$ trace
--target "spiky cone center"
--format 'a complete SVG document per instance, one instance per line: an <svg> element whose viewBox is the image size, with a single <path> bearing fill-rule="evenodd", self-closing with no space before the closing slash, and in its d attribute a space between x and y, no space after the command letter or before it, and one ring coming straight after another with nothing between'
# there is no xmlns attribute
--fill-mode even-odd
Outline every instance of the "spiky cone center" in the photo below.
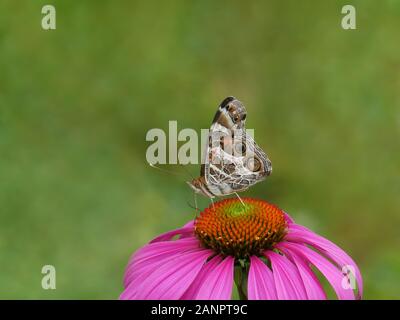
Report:
<svg viewBox="0 0 400 320"><path fill-rule="evenodd" d="M287 225L284 212L276 206L265 201L251 198L242 198L244 206L238 198L230 198L215 203L204 210L200 214L195 220L195 234L204 247L212 249L218 254L234 256L235 258L244 259L252 255L262 256L262 252L267 249L272 249L274 245L282 240L286 232Z"/></svg>

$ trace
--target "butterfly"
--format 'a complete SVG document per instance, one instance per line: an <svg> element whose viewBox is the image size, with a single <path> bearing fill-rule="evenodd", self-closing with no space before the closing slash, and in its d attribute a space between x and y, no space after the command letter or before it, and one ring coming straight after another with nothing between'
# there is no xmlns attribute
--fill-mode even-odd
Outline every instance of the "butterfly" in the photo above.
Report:
<svg viewBox="0 0 400 320"><path fill-rule="evenodd" d="M255 142L251 135L246 133L245 124L247 114L246 109L240 101L233 97L227 97L222 101L215 115L208 135L208 139L201 167L200 176L187 183L195 192L210 198L218 197L232 194L236 194L247 189L251 186L263 180L272 173L272 168L271 162L265 153Z"/></svg>

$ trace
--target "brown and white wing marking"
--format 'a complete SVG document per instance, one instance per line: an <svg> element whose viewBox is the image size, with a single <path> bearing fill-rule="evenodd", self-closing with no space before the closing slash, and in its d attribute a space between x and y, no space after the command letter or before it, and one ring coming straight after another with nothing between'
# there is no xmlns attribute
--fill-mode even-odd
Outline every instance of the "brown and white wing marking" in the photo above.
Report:
<svg viewBox="0 0 400 320"><path fill-rule="evenodd" d="M216 156L221 164L215 165L211 162L208 177L208 187L219 191L220 195L225 195L245 190L256 183L264 180L272 171L271 162L261 148L257 145L252 137L246 133L245 129L235 131L235 137L233 143L233 153L227 153L221 148L215 150Z"/></svg>
<svg viewBox="0 0 400 320"><path fill-rule="evenodd" d="M241 102L233 97L228 97L222 101L214 117L210 130L201 169L200 176L188 184L195 190L209 197L228 195L237 192L245 190L256 183L263 180L271 173L272 169L271 162L261 148L257 145L252 137L246 133L245 124L247 113L245 108Z"/></svg>
<svg viewBox="0 0 400 320"><path fill-rule="evenodd" d="M247 114L246 109L240 101L233 97L226 97L221 103L214 117L209 133L207 146L204 153L203 164L201 167L200 175L204 177L207 184L210 178L210 163L217 167L221 167L220 150L222 148L228 152L232 145L234 131L244 128Z"/></svg>

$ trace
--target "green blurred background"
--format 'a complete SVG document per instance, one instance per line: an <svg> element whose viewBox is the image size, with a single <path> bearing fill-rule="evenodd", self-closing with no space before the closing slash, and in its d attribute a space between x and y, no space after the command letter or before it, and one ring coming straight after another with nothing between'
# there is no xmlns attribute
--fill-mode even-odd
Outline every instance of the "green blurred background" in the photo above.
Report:
<svg viewBox="0 0 400 320"><path fill-rule="evenodd" d="M365 281L365 299L399 298L400 294L400 184L399 179L400 93L400 1L350 1L357 9L357 30L342 30L341 25L341 7L349 1L224 1L67 1L1 0L0 8L0 298L41 298L116 299L121 292L123 271L131 253L158 234L182 225L195 215L187 202L193 202L193 194L184 181L187 169L196 176L200 166L166 166L183 175L170 175L151 168L146 163L145 152L150 143L144 139L150 128L168 129L168 120L178 120L178 128L208 128L219 103L226 95L234 95L245 103L248 111L247 127L255 129L255 140L269 153L274 169L273 176L242 194L263 198L278 205L303 224L343 247L360 266ZM54 4L57 11L57 30L44 32L41 26L43 4ZM57 272L57 290L41 289L41 267L47 264L55 265ZM201 199L201 208L208 205L208 199Z"/></svg>

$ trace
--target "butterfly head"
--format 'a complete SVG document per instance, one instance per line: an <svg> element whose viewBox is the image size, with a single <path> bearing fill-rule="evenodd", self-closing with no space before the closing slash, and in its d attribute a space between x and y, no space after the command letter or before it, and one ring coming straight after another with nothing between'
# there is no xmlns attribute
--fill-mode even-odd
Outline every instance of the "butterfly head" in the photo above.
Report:
<svg viewBox="0 0 400 320"><path fill-rule="evenodd" d="M225 123L220 123L227 128L231 129L231 130L244 128L247 112L244 106L240 101L233 97L226 97L222 102L217 113L216 118L218 118L213 120L216 121L227 122ZM223 115L223 117L219 116Z"/></svg>
<svg viewBox="0 0 400 320"><path fill-rule="evenodd" d="M206 185L204 177L199 177L187 182L189 186L193 189L195 193L198 193L210 198L213 198L214 196L215 195L211 194Z"/></svg>

